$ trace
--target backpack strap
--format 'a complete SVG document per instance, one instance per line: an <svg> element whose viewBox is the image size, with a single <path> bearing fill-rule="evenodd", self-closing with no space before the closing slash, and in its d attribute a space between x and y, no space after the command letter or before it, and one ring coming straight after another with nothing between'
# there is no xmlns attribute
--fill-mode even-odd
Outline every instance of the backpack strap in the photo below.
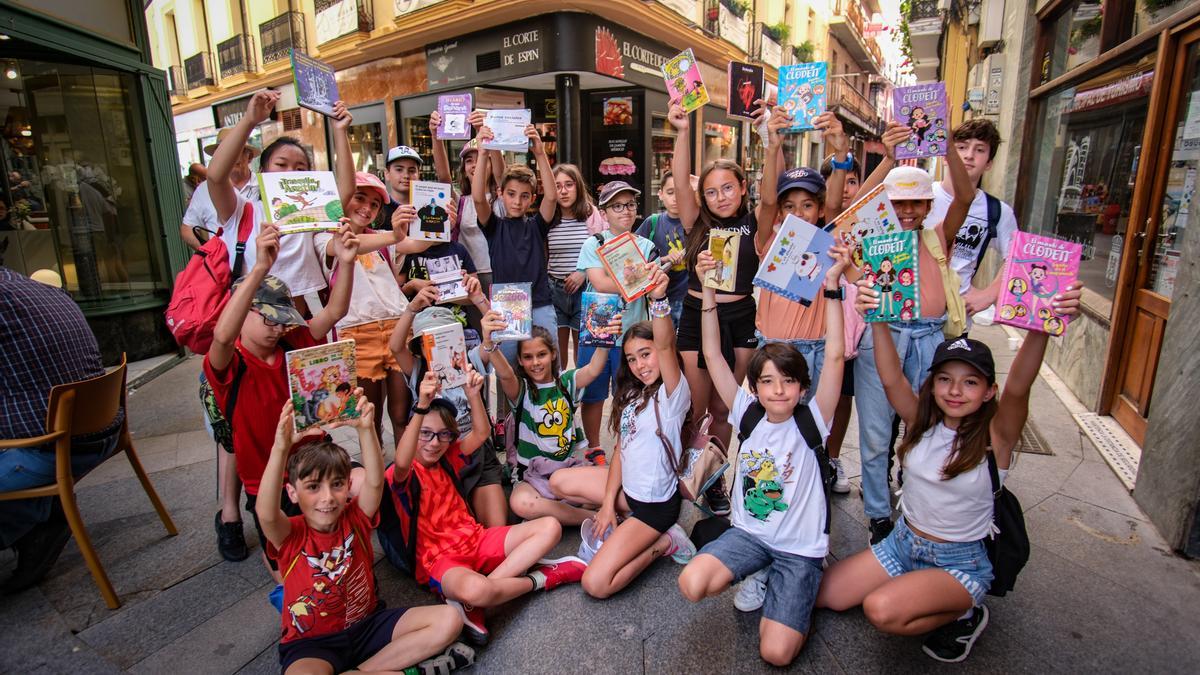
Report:
<svg viewBox="0 0 1200 675"><path fill-rule="evenodd" d="M977 272L989 247L991 241L997 236L998 230L998 226L1001 215L1001 203L999 199L985 191L984 193L987 205L987 227L982 244L978 251L975 263L975 270L972 275Z"/></svg>
<svg viewBox="0 0 1200 675"><path fill-rule="evenodd" d="M245 360L243 356L238 354L238 363L234 375L230 385L230 389L225 408L222 412L229 425L232 435L233 419L233 415L236 405L242 379L246 372L247 368ZM293 349L285 340L281 339L277 344L286 351Z"/></svg>
<svg viewBox="0 0 1200 675"><path fill-rule="evenodd" d="M656 228L659 217L659 213L655 213L648 217L650 225L648 236L646 238L653 241L656 233Z"/></svg>
<svg viewBox="0 0 1200 675"><path fill-rule="evenodd" d="M660 409L657 398L657 391L651 399L653 403L657 425L655 432L661 443L666 454L673 473L678 476L679 472L678 463L672 447L663 430L663 424L661 418ZM660 385L660 388L666 385Z"/></svg>
<svg viewBox="0 0 1200 675"><path fill-rule="evenodd" d="M805 404L800 404L793 410L793 417L806 443L814 454L817 464L818 473L825 497L826 513L824 532L827 536L830 531L831 509L830 484L830 462L810 407Z"/></svg>
<svg viewBox="0 0 1200 675"><path fill-rule="evenodd" d="M598 249L604 245L605 241L602 232L599 232L592 235L596 241Z"/></svg>
<svg viewBox="0 0 1200 675"><path fill-rule="evenodd" d="M758 400L754 400L748 406L739 423L738 436L740 442L745 442L752 433L754 429L765 416L765 409Z"/></svg>
<svg viewBox="0 0 1200 675"><path fill-rule="evenodd" d="M991 483L992 487L992 491L994 499L998 497L1001 489L997 461L989 445L986 455Z"/></svg>
<svg viewBox="0 0 1200 675"><path fill-rule="evenodd" d="M249 238L254 224L253 211L253 206L248 200L244 206L238 229L237 242L235 248L235 258L233 266L231 270L231 283L242 276L244 264L244 255Z"/></svg>

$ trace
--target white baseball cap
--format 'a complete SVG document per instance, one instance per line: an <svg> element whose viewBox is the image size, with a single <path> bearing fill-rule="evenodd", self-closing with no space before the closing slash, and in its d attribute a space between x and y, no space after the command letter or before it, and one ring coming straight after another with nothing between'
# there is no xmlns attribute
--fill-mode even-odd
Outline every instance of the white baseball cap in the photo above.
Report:
<svg viewBox="0 0 1200 675"><path fill-rule="evenodd" d="M419 153L411 147L404 145L400 145L389 149L385 165L389 165L394 161L402 159L410 159L415 161L419 166L423 165L423 161Z"/></svg>
<svg viewBox="0 0 1200 675"><path fill-rule="evenodd" d="M893 169L889 172L884 180L885 191L889 200L929 200L934 199L933 186L933 178L929 173L919 168L908 166L901 166Z"/></svg>

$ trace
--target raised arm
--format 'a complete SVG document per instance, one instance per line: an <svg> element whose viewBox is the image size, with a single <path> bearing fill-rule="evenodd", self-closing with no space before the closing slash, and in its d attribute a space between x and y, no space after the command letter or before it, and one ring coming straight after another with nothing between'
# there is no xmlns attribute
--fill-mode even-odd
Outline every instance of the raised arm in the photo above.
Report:
<svg viewBox="0 0 1200 675"><path fill-rule="evenodd" d="M268 274L278 254L279 248L279 232L273 224L263 223L256 241L256 262L232 294L221 313L214 328L213 340L206 358L214 370L221 371L228 366L232 358L235 343L250 310L253 298L263 280Z"/></svg>
<svg viewBox="0 0 1200 675"><path fill-rule="evenodd" d="M577 369L575 375L575 386L577 390L581 390L589 385L597 379L603 371L607 362L610 348L605 346L598 346L587 364ZM603 330L610 335L622 335L622 318L617 314Z"/></svg>
<svg viewBox="0 0 1200 675"><path fill-rule="evenodd" d="M444 140L437 139L437 130L441 123L441 113L435 110L431 113L429 126L432 143L432 151L436 176L437 180L444 183L452 183L452 177Z"/></svg>
<svg viewBox="0 0 1200 675"><path fill-rule="evenodd" d="M425 308L434 305L439 297L436 287L428 286L417 293L397 320L388 343L389 349L406 377L413 373L415 363L413 354L408 350L409 335L415 315Z"/></svg>
<svg viewBox="0 0 1200 675"><path fill-rule="evenodd" d="M477 222L481 228L486 228L492 220L491 206L487 199L488 189L488 174L491 160L490 153L483 148L483 144L494 137L489 127L484 126L479 129L478 137L480 148L474 174L471 178L472 198L476 208Z"/></svg>
<svg viewBox="0 0 1200 675"><path fill-rule="evenodd" d="M231 179L231 172L243 152L253 130L267 119L280 97L280 92L271 90L260 90L252 96L245 113L224 141L219 144L208 167L207 180L210 197L217 214L219 223L224 223L233 215L237 205L237 194Z"/></svg>
<svg viewBox="0 0 1200 675"><path fill-rule="evenodd" d="M756 251L765 251L769 246L773 237L773 230L778 211L778 196L776 188L783 158L781 131L792 123L792 118L783 107L777 106L772 110L767 124L769 144L765 152L765 159L763 173L759 188L760 201L756 211L756 222L755 243Z"/></svg>
<svg viewBox="0 0 1200 675"><path fill-rule="evenodd" d="M539 212L546 223L552 222L557 212L558 204L556 197L556 187L553 173L545 146L535 126L531 124L526 127L525 134L530 139L531 149L535 158L543 191L543 198L539 207Z"/></svg>
<svg viewBox="0 0 1200 675"><path fill-rule="evenodd" d="M353 422L357 432L361 454L361 461L365 470L365 478L357 493L357 502L360 508L368 518L372 517L378 510L383 493L385 480L381 444L374 425L375 406L364 397L362 388L356 388L355 395L358 399L358 416Z"/></svg>
<svg viewBox="0 0 1200 675"><path fill-rule="evenodd" d="M334 165L335 177L343 212L348 212L350 208L350 203L355 191L355 171L353 155L350 146L348 135L348 128L353 122L353 118L346 108L343 101L335 101L333 109L332 134L334 145Z"/></svg>
<svg viewBox="0 0 1200 675"><path fill-rule="evenodd" d="M717 314L716 290L704 285L701 312L701 323L702 349L705 362L713 387L728 408L732 410L739 385L721 351L720 342L720 329ZM696 267L697 275L702 278L716 267L716 263L707 249L699 253Z"/></svg>
<svg viewBox="0 0 1200 675"><path fill-rule="evenodd" d="M460 449L466 455L472 454L485 444L492 435L492 425L482 395L485 378L472 367L468 365L467 370L468 382L463 386L466 392L471 415L472 429L470 433L460 441Z"/></svg>
<svg viewBox="0 0 1200 675"><path fill-rule="evenodd" d="M844 332L843 328L844 320L840 299L825 298L825 335L824 358L820 381L813 397L826 424L832 422L841 394L845 346ZM840 281L845 269L850 263L849 249L843 246L833 245L828 252L835 262L826 273L823 290L837 292L840 286Z"/></svg>
<svg viewBox="0 0 1200 675"><path fill-rule="evenodd" d="M957 233L965 221L975 196L975 187L967 173L957 149L952 147L946 154L946 161L954 194L954 198L947 210L946 215L941 225L943 251L952 252L951 247L955 241Z"/></svg>
<svg viewBox="0 0 1200 675"><path fill-rule="evenodd" d="M911 426L916 418L918 404L918 400L903 372L899 356L891 335L890 324L882 322L873 322L868 325L872 331L876 369L890 404L906 425ZM864 314L869 309L877 309L879 305L878 294L864 277L857 284L856 310Z"/></svg>
<svg viewBox="0 0 1200 675"><path fill-rule="evenodd" d="M322 340L348 312L352 292L354 272L358 250L358 239L344 217L341 227L330 243L338 265L336 277L327 302L324 308L309 321L309 330L314 338Z"/></svg>
<svg viewBox="0 0 1200 675"><path fill-rule="evenodd" d="M279 505L284 479L287 458L294 441L294 420L292 404L289 399L283 406L277 425L274 442L270 450L270 455L259 485L260 500L256 502L255 513L265 537L274 547L279 548L285 542L291 531L290 521Z"/></svg>
<svg viewBox="0 0 1200 675"><path fill-rule="evenodd" d="M482 351L488 355L489 363L494 369L500 387L505 397L511 401L516 401L520 394L521 383L512 366L492 338L494 331L503 329L506 325L499 312L493 310L486 313L482 320Z"/></svg>
<svg viewBox="0 0 1200 675"><path fill-rule="evenodd" d="M696 200L696 192L689 179L691 174L690 117L677 102L672 104L668 116L668 122L677 130L671 166L680 220L685 229L690 229L699 217L699 207Z"/></svg>
<svg viewBox="0 0 1200 675"><path fill-rule="evenodd" d="M849 139L845 133L843 125L836 115L827 112L816 118L819 120L826 115L830 116L829 121L818 127L823 133L823 137L827 146L832 152L833 160L839 162L847 162L849 155ZM844 187L848 171L834 167L826 183L826 196L824 214L827 223L842 212L843 206Z"/></svg>
<svg viewBox="0 0 1200 675"><path fill-rule="evenodd" d="M682 378L676 349L675 326L669 312L659 316L652 316L651 321L655 348L658 357L661 376L668 396L672 395ZM653 261L646 264L651 276L650 298L654 301L665 301L669 279L667 274Z"/></svg>
<svg viewBox="0 0 1200 675"><path fill-rule="evenodd" d="M394 475L396 479L407 478L416 454L422 423L426 413L418 411L429 409L430 404L436 396L440 387L437 374L430 370L419 383L417 401L408 424L404 427L404 432L397 444L394 459Z"/></svg>
<svg viewBox="0 0 1200 675"><path fill-rule="evenodd" d="M895 150L896 146L906 141L913 134L909 127L895 122L890 122L881 139L885 149L885 154L883 158L860 187L858 195L864 195L882 183L891 169L895 167Z"/></svg>

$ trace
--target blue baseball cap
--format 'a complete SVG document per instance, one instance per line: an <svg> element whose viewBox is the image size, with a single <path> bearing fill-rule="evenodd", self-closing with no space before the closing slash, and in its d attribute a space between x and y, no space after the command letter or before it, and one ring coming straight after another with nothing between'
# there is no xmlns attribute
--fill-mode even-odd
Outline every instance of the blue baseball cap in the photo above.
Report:
<svg viewBox="0 0 1200 675"><path fill-rule="evenodd" d="M815 195L826 189L826 183L818 171L805 167L789 169L779 176L777 183L777 196L781 197L786 192L793 189L801 189Z"/></svg>

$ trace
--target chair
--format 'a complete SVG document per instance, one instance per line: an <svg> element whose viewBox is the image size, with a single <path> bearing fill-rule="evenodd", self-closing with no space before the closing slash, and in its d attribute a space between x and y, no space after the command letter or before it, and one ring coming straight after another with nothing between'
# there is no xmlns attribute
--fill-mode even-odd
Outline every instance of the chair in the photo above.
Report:
<svg viewBox="0 0 1200 675"><path fill-rule="evenodd" d="M106 428L126 401L126 360L124 354L120 365L109 373L92 379L55 386L50 392L47 415L47 433L39 437L0 441L0 448L29 447L54 442L56 457L56 482L45 486L0 493L0 501L57 496L60 500L69 525L92 576L109 608L118 609L120 602L94 548L79 512L74 489L76 480L71 471L72 437L98 432ZM179 532L152 485L133 447L126 411L115 452L100 462L124 452L169 534L173 536Z"/></svg>

